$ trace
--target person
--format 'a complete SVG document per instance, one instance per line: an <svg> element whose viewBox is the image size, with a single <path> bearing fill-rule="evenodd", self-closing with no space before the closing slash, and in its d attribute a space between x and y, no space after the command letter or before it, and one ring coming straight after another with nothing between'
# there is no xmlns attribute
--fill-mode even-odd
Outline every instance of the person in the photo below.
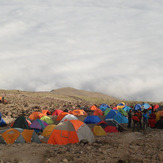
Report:
<svg viewBox="0 0 163 163"><path fill-rule="evenodd" d="M139 122L140 120L137 114L137 111L135 111L133 116L132 117L133 123L133 127L132 131L134 132L135 131L135 127L137 127L137 131L141 130L140 129L139 125L141 124Z"/></svg>
<svg viewBox="0 0 163 163"><path fill-rule="evenodd" d="M155 128L156 122L156 116L154 112L153 113L153 109L152 108L152 112L149 117L148 124L150 128Z"/></svg>
<svg viewBox="0 0 163 163"><path fill-rule="evenodd" d="M143 130L147 129L148 125L148 117L149 119L147 112L147 110L144 110L143 117Z"/></svg>
<svg viewBox="0 0 163 163"><path fill-rule="evenodd" d="M142 118L142 114L141 110L138 110L137 114L139 119L139 124L141 130L142 128L142 122L141 124Z"/></svg>
<svg viewBox="0 0 163 163"><path fill-rule="evenodd" d="M128 128L132 127L131 126L132 114L132 110L130 109L128 113Z"/></svg>

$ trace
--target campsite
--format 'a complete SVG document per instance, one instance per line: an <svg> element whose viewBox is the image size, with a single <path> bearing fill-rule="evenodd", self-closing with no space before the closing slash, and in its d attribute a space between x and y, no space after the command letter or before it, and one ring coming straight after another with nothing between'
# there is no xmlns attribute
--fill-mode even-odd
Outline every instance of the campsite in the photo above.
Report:
<svg viewBox="0 0 163 163"><path fill-rule="evenodd" d="M137 162L144 163L158 163L163 162L163 130L158 128L151 128L149 127L145 130L136 131L132 132L132 128L127 128L127 114L129 106L133 106L137 109L143 101L124 101L111 97L91 92L84 92L75 90L73 95L73 89L65 89L49 92L31 92L15 90L0 90L0 95L4 97L6 103L0 103L1 120L5 121L6 125L0 127L0 163L6 163L10 162L21 163L66 163L64 162L77 163L79 162L84 163L113 163L133 163ZM154 103L148 102L149 106L152 104L159 108L163 105L163 103ZM159 113L162 114L161 108ZM113 108L117 106L117 110Z"/></svg>

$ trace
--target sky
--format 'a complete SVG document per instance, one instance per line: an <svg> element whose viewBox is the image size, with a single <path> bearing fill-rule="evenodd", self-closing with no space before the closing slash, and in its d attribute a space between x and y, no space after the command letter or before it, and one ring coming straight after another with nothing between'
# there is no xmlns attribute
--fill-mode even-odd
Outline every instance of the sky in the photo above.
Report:
<svg viewBox="0 0 163 163"><path fill-rule="evenodd" d="M142 0L79 0L45 0L0 0L0 64L1 68L0 79L0 89L32 91L49 91L60 88L67 87L97 92L99 92L125 100L146 101L160 102L163 101L163 0L150 0L146 1Z"/></svg>

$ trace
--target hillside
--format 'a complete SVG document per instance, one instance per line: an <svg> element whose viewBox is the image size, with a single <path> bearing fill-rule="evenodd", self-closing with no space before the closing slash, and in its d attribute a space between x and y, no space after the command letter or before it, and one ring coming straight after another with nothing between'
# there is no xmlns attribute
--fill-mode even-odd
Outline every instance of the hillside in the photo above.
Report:
<svg viewBox="0 0 163 163"><path fill-rule="evenodd" d="M51 91L51 93L56 94L54 95L69 96L84 97L88 97L95 98L111 100L119 100L118 98L106 95L98 92L94 92L83 90L81 90L69 87L65 87L65 88L56 89Z"/></svg>

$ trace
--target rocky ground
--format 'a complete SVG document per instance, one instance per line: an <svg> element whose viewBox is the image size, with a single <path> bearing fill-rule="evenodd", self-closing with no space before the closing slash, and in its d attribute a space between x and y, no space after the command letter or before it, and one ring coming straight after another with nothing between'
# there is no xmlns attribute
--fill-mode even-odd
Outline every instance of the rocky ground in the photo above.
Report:
<svg viewBox="0 0 163 163"><path fill-rule="evenodd" d="M69 144L64 146L58 145L39 144L33 143L27 144L16 144L8 145L0 144L0 163L16 162L23 163L56 163L65 162L79 163L77 162L86 163L117 163L133 163L137 162L144 163L157 163L163 162L163 131L161 130L148 128L145 132L143 131L137 132L133 132L124 125L126 131L119 133L108 133L107 136L100 137L96 137L96 141L92 144L83 143L73 144ZM65 101L61 99L54 98L50 96L46 95L31 93L26 93L15 91L8 92L2 91L1 94L5 94L5 97L8 101L8 105L0 104L0 111L5 121L9 124L24 112L25 116L27 117L34 111L40 111L45 108L51 111L58 109L62 109L66 108L73 109L80 105L84 105L84 103L80 102ZM84 116L79 119L83 120ZM91 124L89 127L92 128ZM2 126L0 129L3 129Z"/></svg>

